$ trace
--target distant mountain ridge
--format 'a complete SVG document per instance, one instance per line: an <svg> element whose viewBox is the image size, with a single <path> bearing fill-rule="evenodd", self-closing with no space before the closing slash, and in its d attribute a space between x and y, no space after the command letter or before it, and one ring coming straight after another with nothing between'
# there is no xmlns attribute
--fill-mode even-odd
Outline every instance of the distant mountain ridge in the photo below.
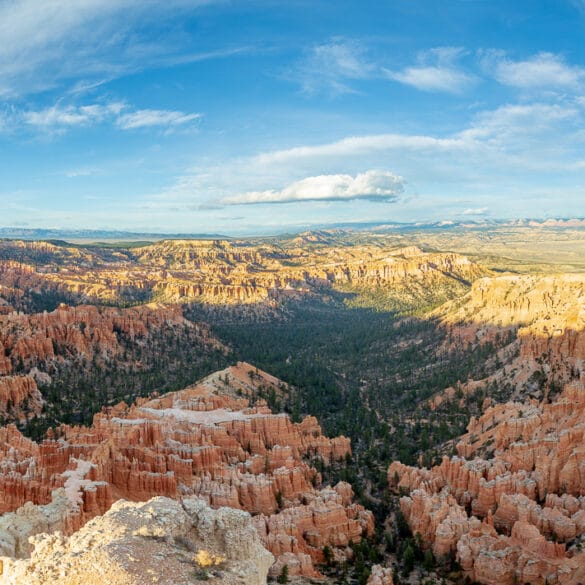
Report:
<svg viewBox="0 0 585 585"><path fill-rule="evenodd" d="M472 229L490 228L494 226L505 227L585 228L585 218L556 218L542 219L522 218L505 220L483 218L471 220L442 220L423 222L395 222L391 221L335 223L311 226L304 230L285 232L290 235L305 234L317 234L322 230L348 230L353 231L370 230L374 231L443 230L463 228ZM136 232L124 230L64 229L52 228L0 227L0 238L36 240L61 239L89 240L93 241L106 240L150 240L173 239L230 239L236 235L227 236L223 234L213 233ZM275 235L267 233L263 234L256 234L256 237ZM276 235L284 236L284 232Z"/></svg>
<svg viewBox="0 0 585 585"><path fill-rule="evenodd" d="M216 239L230 239L226 236L217 234L209 234L191 233L187 234L169 233L137 232L118 230L100 230L82 229L78 230L39 228L0 227L0 238L36 240L59 239L86 239L94 241L101 239L108 240L133 240L137 239L156 240L171 238Z"/></svg>

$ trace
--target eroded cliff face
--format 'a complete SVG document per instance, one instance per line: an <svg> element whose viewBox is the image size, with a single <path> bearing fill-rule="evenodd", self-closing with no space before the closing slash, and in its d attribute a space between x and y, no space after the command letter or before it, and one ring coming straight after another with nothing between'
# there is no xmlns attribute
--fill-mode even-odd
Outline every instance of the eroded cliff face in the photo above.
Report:
<svg viewBox="0 0 585 585"><path fill-rule="evenodd" d="M70 536L65 536L61 533L41 534L32 538L33 549L30 558L22 561L0 556L0 583L8 585L102 585L106 584L127 585L144 585L151 582L160 585L190 585L195 580L211 580L219 585L262 585L266 583L267 574L274 558L261 544L248 513L229 508L211 509L202 499L184 498L181 502L162 497L156 497L144 503L135 503L119 500L102 516L98 516ZM28 509L21 514L26 517Z"/></svg>
<svg viewBox="0 0 585 585"><path fill-rule="evenodd" d="M194 369L215 353L224 354L228 351L210 332L206 324L193 322L183 318L182 307L153 304L124 309L83 305L72 307L61 303L54 311L31 314L12 312L0 316L0 420L4 422L23 422L40 413L44 402L37 384L50 396L46 403L50 412L56 412L56 419L60 418L59 404L70 414L77 411L77 417L86 416L85 411L98 410L101 406L140 391L139 382L152 372L163 372L180 377L179 367L185 370L185 365L177 363L186 358ZM174 344L172 357L161 365L161 358L170 343ZM96 387L84 396L83 388L89 388L91 379Z"/></svg>
<svg viewBox="0 0 585 585"><path fill-rule="evenodd" d="M225 506L248 511L255 515L254 524L264 544L278 558L272 573L278 574L282 565L287 563L291 575L318 576L314 563L321 562L325 544L332 547L341 558L350 554L349 543L373 532L373 515L352 502L351 486L342 483L333 488L320 488L321 477L305 460L316 457L329 461L343 458L350 450L349 440L343 437L329 439L323 436L315 418L309 416L299 423L292 423L286 414L273 414L261 399L251 406L245 396L257 394L258 388L281 393L284 383L244 362L208 377L197 385L152 399L140 399L132 406L121 404L97 414L91 427L62 427L57 431L58 439L48 440L39 445L23 437L13 425L0 429L0 447L3 456L0 465L0 500L3 512L17 511L0 518L0 543L6 555L14 557L29 553L26 536L51 529L72 533L94 516L104 513L119 498L140 501L158 495L181 499L187 496L198 496L214 507ZM35 503L39 521L31 523L28 529L19 522L25 502L30 516Z"/></svg>
<svg viewBox="0 0 585 585"><path fill-rule="evenodd" d="M0 364L0 374L9 374L20 368L30 368L52 360L64 361L82 356L87 360L117 357L122 364L123 338L131 342L138 339L146 339L152 331L168 326L196 328L202 340L219 345L209 334L203 325L197 326L184 319L181 308L176 306L148 305L126 309L93 306L89 305L73 307L63 304L53 311L30 315L19 313L0 316L0 348L3 358Z"/></svg>
<svg viewBox="0 0 585 585"><path fill-rule="evenodd" d="M471 420L467 433L456 446L460 456L443 459L441 464L429 470L410 467L395 462L389 467L388 478L393 488L406 490L409 494L400 499L401 509L413 532L418 532L440 560L455 556L471 579L487 585L512 585L516 583L575 585L585 579L585 553L581 550L585 537L585 440L583 422L585 418L585 378L568 384L554 402L509 403L488 408L480 418ZM487 445L492 445L493 456L488 459L473 457Z"/></svg>
<svg viewBox="0 0 585 585"><path fill-rule="evenodd" d="M433 313L449 331L449 343L455 346L462 346L494 342L501 348L498 357L504 366L487 382L513 385L518 396L532 395L541 398L547 395L552 386L558 388L564 383L579 376L585 369L585 274L558 274L554 275L518 275L484 278L476 280L467 294L462 298L447 303Z"/></svg>
<svg viewBox="0 0 585 585"><path fill-rule="evenodd" d="M0 377L0 419L17 420L21 422L25 421L32 416L38 415L41 411L43 402L42 396L33 377L28 375L12 376L6 375Z"/></svg>
<svg viewBox="0 0 585 585"><path fill-rule="evenodd" d="M1 242L0 250L0 296L6 305L0 312L8 312L11 307L21 308L27 305L18 295L30 290L68 295L79 302L100 302L117 303L155 300L167 303L182 303L197 302L212 305L258 305L258 310L268 310L278 299L323 295L339 287L390 288L410 299L427 299L430 291L446 290L461 293L467 290L469 283L489 272L465 257L451 253L426 253L415 247L391 249L371 245L351 246L324 246L317 248L302 248L240 242L193 240L173 240L115 252L105 249L82 249L65 245L59 246L46 242Z"/></svg>

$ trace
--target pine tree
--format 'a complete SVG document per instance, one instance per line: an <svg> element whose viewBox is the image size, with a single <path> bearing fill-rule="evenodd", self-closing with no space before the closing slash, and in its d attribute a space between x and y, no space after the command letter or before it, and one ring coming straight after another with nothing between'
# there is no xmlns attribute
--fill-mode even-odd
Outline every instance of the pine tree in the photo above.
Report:
<svg viewBox="0 0 585 585"><path fill-rule="evenodd" d="M410 574L414 567L415 555L414 550L410 542L406 547L403 554L402 558L403 566L403 575L406 576Z"/></svg>

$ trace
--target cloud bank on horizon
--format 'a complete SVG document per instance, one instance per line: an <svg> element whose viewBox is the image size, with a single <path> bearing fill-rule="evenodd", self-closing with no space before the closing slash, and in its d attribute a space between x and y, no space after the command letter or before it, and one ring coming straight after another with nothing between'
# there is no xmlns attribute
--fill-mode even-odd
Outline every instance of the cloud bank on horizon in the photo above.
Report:
<svg viewBox="0 0 585 585"><path fill-rule="evenodd" d="M425 221L474 217L585 216L585 53L579 50L585 30L583 2L546 0L542 3L463 2L459 0L373 3L364 11L362 3L350 2L342 9L320 0L307 9L295 3L233 5L217 0L82 0L72 3L61 0L0 0L0 146L2 153L0 197L3 225L75 228L111 228L156 231L271 232L336 222L365 221Z"/></svg>

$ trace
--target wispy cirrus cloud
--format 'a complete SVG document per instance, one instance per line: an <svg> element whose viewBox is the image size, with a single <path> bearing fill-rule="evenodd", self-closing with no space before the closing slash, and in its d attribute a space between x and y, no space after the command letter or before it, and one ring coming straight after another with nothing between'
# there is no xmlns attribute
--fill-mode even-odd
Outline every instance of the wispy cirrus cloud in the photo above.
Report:
<svg viewBox="0 0 585 585"><path fill-rule="evenodd" d="M94 125L108 122L123 130L131 130L156 127L171 128L186 125L202 117L202 113L186 113L175 110L165 110L145 109L132 111L129 105L123 102L111 102L103 104L98 103L85 105L62 105L61 103L39 110L20 111L13 109L9 118L9 123L14 127L25 125L41 131L61 133L69 129Z"/></svg>
<svg viewBox="0 0 585 585"><path fill-rule="evenodd" d="M379 170L369 170L354 176L346 174L323 175L308 177L295 182L280 190L252 191L223 198L222 203L229 205L276 204L296 202L327 201L351 201L361 199L384 202L395 202L404 189L404 181L402 177L396 175L389 171Z"/></svg>
<svg viewBox="0 0 585 585"><path fill-rule="evenodd" d="M82 178L98 174L100 173L99 169L91 167L82 167L80 168L72 169L65 171L64 176L70 179Z"/></svg>
<svg viewBox="0 0 585 585"><path fill-rule="evenodd" d="M314 94L323 92L336 95L356 92L351 82L368 78L376 72L377 66L369 61L366 56L366 50L355 41L343 39L334 39L329 42L313 46L305 55L290 76L295 81L300 83L302 91L308 94Z"/></svg>
<svg viewBox="0 0 585 585"><path fill-rule="evenodd" d="M453 214L480 215L488 212L484 207L486 200L509 193L520 193L519 197L528 198L541 177L557 176L561 181L582 171L582 156L585 138L579 130L584 114L578 105L536 102L505 105L477 113L458 131L443 136L400 134L369 134L347 137L334 141L261 152L255 155L227 160L220 164L187 169L172 185L147 199L153 213L170 209L203 209L201 205L246 206L297 202L304 208L316 209L319 203L345 202L366 206L375 201L390 201L406 205L422 192L432 192L436 184L450 184L451 197L462 197L466 204L453 206ZM481 204L473 204L473 195L482 196ZM387 169L390 164L393 171L366 171L362 169ZM524 189L519 185L531 185Z"/></svg>
<svg viewBox="0 0 585 585"><path fill-rule="evenodd" d="M526 145L525 138L548 133L552 135L562 132L566 136L570 135L569 129L562 131L562 126L566 123L572 124L580 117L579 108L567 105L536 102L528 104L506 104L492 110L479 113L469 127L458 134L459 139L466 140L470 139L487 143L493 146L498 144L509 148L519 143Z"/></svg>
<svg viewBox="0 0 585 585"><path fill-rule="evenodd" d="M98 104L79 106L70 105L62 106L58 104L38 111L26 111L21 114L23 122L28 125L43 128L62 128L80 126L84 126L100 122L109 117L116 116L124 109L125 105L119 102L115 102L106 105Z"/></svg>
<svg viewBox="0 0 585 585"><path fill-rule="evenodd" d="M361 156L379 152L385 152L400 149L419 151L455 150L467 147L466 141L459 137L453 137L441 138L425 135L389 134L376 134L372 135L354 136L344 138L340 140L324 144L307 146L302 146L262 153L253 158L253 162L260 165L281 164L293 163L304 160L318 158L322 160L328 158L340 158L352 156Z"/></svg>
<svg viewBox="0 0 585 585"><path fill-rule="evenodd" d="M157 126L175 127L186 124L202 117L202 114L198 113L187 114L180 111L168 110L143 109L119 116L116 121L117 126L125 130Z"/></svg>
<svg viewBox="0 0 585 585"><path fill-rule="evenodd" d="M414 66L407 67L401 70L395 71L384 69L385 75L392 80L415 87L420 90L432 92L461 93L474 84L478 80L475 76L464 71L459 67L458 62L465 53L464 49L457 47L440 47L421 52L418 58L419 63Z"/></svg>
<svg viewBox="0 0 585 585"><path fill-rule="evenodd" d="M184 53L168 42L162 43L141 30L152 31L170 15L180 10L191 11L218 0L75 0L52 0L46 3L35 0L11 0L0 3L0 96L13 97L50 88L68 79L89 78L85 85L89 86L97 79L114 78L132 71L141 70L164 59L167 65L173 56L184 58Z"/></svg>
<svg viewBox="0 0 585 585"><path fill-rule="evenodd" d="M561 56L546 52L541 52L526 59L515 61L507 58L500 53L486 55L484 61L493 71L493 75L500 84L524 89L539 88L557 89L562 88L577 88L585 79L585 68L566 64Z"/></svg>

